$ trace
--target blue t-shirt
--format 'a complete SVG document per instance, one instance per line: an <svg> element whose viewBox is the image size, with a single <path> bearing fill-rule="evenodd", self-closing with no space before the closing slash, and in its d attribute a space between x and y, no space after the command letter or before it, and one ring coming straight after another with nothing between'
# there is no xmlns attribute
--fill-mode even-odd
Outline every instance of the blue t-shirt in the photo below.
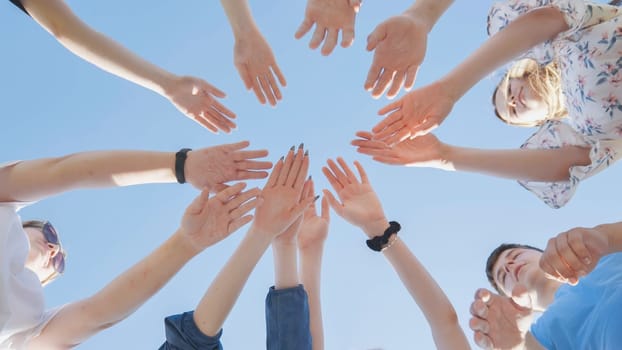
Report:
<svg viewBox="0 0 622 350"><path fill-rule="evenodd" d="M541 345L550 350L556 349L599 350L617 350L622 349L622 253L615 253L602 258L595 269L575 286L563 285L557 291L553 302L531 328L531 332Z"/></svg>

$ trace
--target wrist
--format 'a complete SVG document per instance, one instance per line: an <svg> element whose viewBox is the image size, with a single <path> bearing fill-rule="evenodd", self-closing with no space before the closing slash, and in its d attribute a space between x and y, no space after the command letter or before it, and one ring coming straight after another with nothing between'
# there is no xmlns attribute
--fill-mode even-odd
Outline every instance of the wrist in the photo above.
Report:
<svg viewBox="0 0 622 350"><path fill-rule="evenodd" d="M607 247L606 254L610 254L615 253L622 251L622 222L618 223L608 224L602 224L592 228L605 236L607 240Z"/></svg>
<svg viewBox="0 0 622 350"><path fill-rule="evenodd" d="M365 224L362 228L366 235L370 238L380 235L390 226L388 221L384 216L383 218L371 221Z"/></svg>
<svg viewBox="0 0 622 350"><path fill-rule="evenodd" d="M203 247L199 247L191 240L186 232L180 226L175 233L171 236L170 241L174 248L176 252L178 252L189 259L190 259L197 255L205 249Z"/></svg>
<svg viewBox="0 0 622 350"><path fill-rule="evenodd" d="M162 70L159 74L155 82L156 86L153 90L157 93L167 98L172 95L178 82L181 78L181 77L167 71Z"/></svg>

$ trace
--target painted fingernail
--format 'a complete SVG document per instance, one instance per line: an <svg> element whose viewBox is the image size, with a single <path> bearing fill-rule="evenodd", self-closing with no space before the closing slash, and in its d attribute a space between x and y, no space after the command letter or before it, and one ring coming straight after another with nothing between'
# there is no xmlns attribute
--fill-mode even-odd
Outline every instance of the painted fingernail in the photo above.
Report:
<svg viewBox="0 0 622 350"><path fill-rule="evenodd" d="M300 143L300 146L299 144L298 149L302 149L304 147L304 143Z"/></svg>
<svg viewBox="0 0 622 350"><path fill-rule="evenodd" d="M308 156L309 155L309 151L307 150L305 150L304 156Z"/></svg>
<svg viewBox="0 0 622 350"><path fill-rule="evenodd" d="M309 175L308 180L312 180L312 175Z"/></svg>
<svg viewBox="0 0 622 350"><path fill-rule="evenodd" d="M284 156L282 156L279 160L279 161L283 161L284 160Z"/></svg>
<svg viewBox="0 0 622 350"><path fill-rule="evenodd" d="M290 151L294 151L295 147L296 146L291 146Z"/></svg>
<svg viewBox="0 0 622 350"><path fill-rule="evenodd" d="M320 196L321 195L316 195L314 198L314 202L318 200Z"/></svg>

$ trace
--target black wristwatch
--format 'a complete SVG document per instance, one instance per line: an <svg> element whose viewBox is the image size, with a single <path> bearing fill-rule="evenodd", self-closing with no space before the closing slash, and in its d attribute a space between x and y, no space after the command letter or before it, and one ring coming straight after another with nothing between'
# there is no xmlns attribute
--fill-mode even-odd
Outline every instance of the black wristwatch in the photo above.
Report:
<svg viewBox="0 0 622 350"><path fill-rule="evenodd" d="M176 178L178 183L182 184L186 182L185 173L185 164L187 157L187 153L193 149L187 148L183 148L177 152L175 156L175 172Z"/></svg>

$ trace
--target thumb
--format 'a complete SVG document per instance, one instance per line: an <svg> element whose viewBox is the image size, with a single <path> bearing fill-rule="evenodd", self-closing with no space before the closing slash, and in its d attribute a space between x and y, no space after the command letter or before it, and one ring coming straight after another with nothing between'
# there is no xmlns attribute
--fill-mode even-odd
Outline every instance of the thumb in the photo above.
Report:
<svg viewBox="0 0 622 350"><path fill-rule="evenodd" d="M385 28L383 24L379 24L374 30L367 38L367 50L370 51L374 50L378 44L386 35Z"/></svg>
<svg viewBox="0 0 622 350"><path fill-rule="evenodd" d="M530 312L533 308L533 302L531 297L528 292L527 288L522 284L517 284L513 289L511 298L513 302L518 308L520 311L524 311L529 310Z"/></svg>

